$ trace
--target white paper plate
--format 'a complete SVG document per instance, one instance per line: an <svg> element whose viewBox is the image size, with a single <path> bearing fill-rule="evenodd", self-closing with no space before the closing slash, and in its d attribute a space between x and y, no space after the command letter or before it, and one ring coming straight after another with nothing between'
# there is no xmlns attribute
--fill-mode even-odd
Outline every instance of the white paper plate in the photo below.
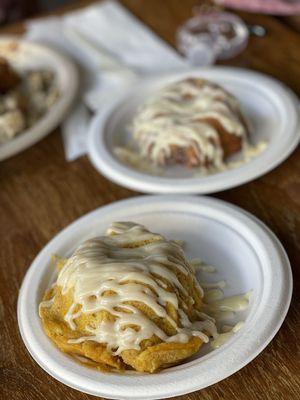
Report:
<svg viewBox="0 0 300 400"><path fill-rule="evenodd" d="M175 195L171 196L143 196L118 202L98 209L79 219L61 232L42 250L30 267L23 282L18 299L18 319L20 331L24 342L31 355L42 368L56 379L76 389L90 394L114 399L141 400L166 398L194 391L211 385L229 376L247 364L265 348L281 326L289 306L292 290L292 275L287 256L279 241L269 229L253 216L236 207L216 199ZM205 276L206 281L225 279L229 283L224 295L240 294L253 289L251 304L244 318L247 322L234 337L219 349L213 351L206 345L199 356L186 363L154 375L140 374L105 374L82 366L58 350L47 337L43 331L38 314L38 305L53 276L50 260L52 254L67 256L84 240L103 233L112 221L129 220L144 224L152 230L162 233L169 238L184 240L187 244L186 251L189 257L200 257L218 268L218 273Z"/></svg>
<svg viewBox="0 0 300 400"><path fill-rule="evenodd" d="M43 45L27 41L13 37L0 37L0 55L8 59L17 69L22 70L29 68L33 69L44 68L50 69L55 73L60 94L60 97L47 113L34 125L30 128L21 133L11 140L3 144L0 144L0 161L10 157L22 151L31 146L43 138L57 127L64 117L69 109L75 97L78 86L78 74L74 65L68 58L57 52Z"/></svg>
<svg viewBox="0 0 300 400"><path fill-rule="evenodd" d="M280 83L269 77L252 71L226 67L211 67L213 68L192 70L158 78L138 84L119 98L108 102L106 109L101 111L96 115L90 128L88 149L91 160L98 171L116 183L138 191L150 193L212 193L240 185L261 176L281 163L293 151L300 139L299 110L299 104L295 95ZM113 154L113 147L123 146L131 140L128 126L138 107L151 94L167 84L189 76L202 77L213 81L223 86L235 95L239 100L245 115L250 124L251 136L251 142L256 143L262 140L268 140L269 144L266 150L254 159L238 168L204 177L192 177L192 173L182 167L169 167L165 176L152 176L129 167L119 161Z"/></svg>

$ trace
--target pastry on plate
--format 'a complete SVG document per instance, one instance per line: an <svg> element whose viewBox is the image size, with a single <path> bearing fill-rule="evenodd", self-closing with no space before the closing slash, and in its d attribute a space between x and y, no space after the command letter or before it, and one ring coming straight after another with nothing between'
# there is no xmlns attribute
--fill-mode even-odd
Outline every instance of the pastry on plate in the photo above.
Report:
<svg viewBox="0 0 300 400"><path fill-rule="evenodd" d="M129 222L113 223L105 235L88 240L79 246L70 258L56 262L59 271L57 279L50 289L46 291L39 309L43 327L46 333L59 349L85 363L104 371L132 369L141 372L154 372L179 363L198 352L203 343L208 342L210 337L217 334L214 320L203 313L203 291L195 276L195 269L187 259L180 244L148 230L144 226Z"/></svg>
<svg viewBox="0 0 300 400"><path fill-rule="evenodd" d="M221 167L226 159L242 150L244 143L247 142L248 129L242 114L238 100L233 95L217 84L198 78L189 78L170 84L148 99L139 109L133 121L132 126L133 137L142 156L147 158L155 165L162 165L179 164L189 167Z"/></svg>
<svg viewBox="0 0 300 400"><path fill-rule="evenodd" d="M47 69L38 69L34 70L18 71L4 58L0 56L0 144L8 141L12 139L17 135L34 125L51 107L55 103L59 96L54 73Z"/></svg>

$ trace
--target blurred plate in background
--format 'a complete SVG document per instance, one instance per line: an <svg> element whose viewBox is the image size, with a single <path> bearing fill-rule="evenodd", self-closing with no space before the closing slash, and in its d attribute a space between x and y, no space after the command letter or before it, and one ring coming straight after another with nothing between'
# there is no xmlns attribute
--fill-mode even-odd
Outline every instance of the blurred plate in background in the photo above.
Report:
<svg viewBox="0 0 300 400"><path fill-rule="evenodd" d="M111 180L121 185L141 192L156 193L200 193L204 194L216 192L244 184L270 171L287 158L297 145L300 138L299 113L299 104L295 95L281 83L267 76L253 71L227 67L212 67L201 69L194 69L141 82L132 87L128 92L123 93L117 98L107 100L107 106L105 110L101 109L94 119L90 127L88 149L91 160L97 170ZM162 87L170 83L189 77L204 78L219 84L236 96L240 103L245 116L250 125L250 142L256 144L261 141L268 141L266 149L256 157L236 168L205 176L196 177L192 170L181 167L166 167L162 176L156 176L140 171L122 163L114 154L114 148L127 146L131 140L131 135L128 128L140 104Z"/></svg>
<svg viewBox="0 0 300 400"><path fill-rule="evenodd" d="M33 126L17 135L11 140L0 145L0 161L10 157L24 150L43 138L57 127L64 117L70 108L77 92L78 84L78 75L75 65L65 56L43 45L27 41L13 37L0 37L0 57L4 57L14 67L19 71L30 69L34 70L42 68L53 71L60 96L45 115L40 118Z"/></svg>

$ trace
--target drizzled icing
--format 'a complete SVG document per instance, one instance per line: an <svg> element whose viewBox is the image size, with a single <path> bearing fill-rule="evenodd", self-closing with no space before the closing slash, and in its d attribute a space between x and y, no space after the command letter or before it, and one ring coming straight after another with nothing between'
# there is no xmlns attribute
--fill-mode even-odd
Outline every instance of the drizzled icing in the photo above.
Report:
<svg viewBox="0 0 300 400"><path fill-rule="evenodd" d="M212 273L216 272L216 268L210 265L205 264L200 258L196 258L191 260L190 263L193 267L195 271L199 270L200 271L210 273Z"/></svg>
<svg viewBox="0 0 300 400"><path fill-rule="evenodd" d="M182 148L192 147L202 165L208 162L217 167L223 165L223 151L220 143L218 131L209 120L212 119L218 122L227 133L246 138L246 130L245 125L241 120L238 102L233 96L218 86L206 81L196 81L191 78L172 84L162 89L155 95L149 98L144 105L140 107L132 123L133 138L137 141L142 156L150 159L156 165L164 165L166 159L171 156L171 146L174 145Z"/></svg>
<svg viewBox="0 0 300 400"><path fill-rule="evenodd" d="M164 169L161 168L171 156L173 147L184 148L191 148L199 161L200 167L192 169L196 175L205 175L238 167L242 164L248 162L264 150L267 142L261 142L256 145L251 145L247 139L247 128L241 116L240 105L236 98L219 86L207 81L187 79L172 84L162 89L156 94L149 98L139 109L130 127L134 141L137 145L138 149L134 146L118 147L114 149L116 156L127 165L153 175L164 175ZM227 133L238 136L241 140L241 160L224 162L224 156L219 134L216 124L220 125Z"/></svg>
<svg viewBox="0 0 300 400"><path fill-rule="evenodd" d="M107 347L114 350L116 355L127 349L139 349L142 341L155 335L165 342L187 342L193 336L199 336L205 343L209 340L207 334L216 334L214 323L210 320L199 320L195 322L190 321L185 311L187 307L183 300L190 302L190 307L194 302L193 298L189 295L177 276L179 273L192 278L193 285L199 297L203 297L203 292L193 273L192 268L186 260L182 249L176 242L166 240L160 235L152 233L142 226L130 223L115 223L108 231L106 236L89 240L81 244L58 275L57 286L61 288L63 296L72 288L74 301L64 318L72 330L76 330L76 319L83 313L94 313L98 311L105 310L113 316L115 320L104 320L96 327L87 327L88 335L69 341L75 344L87 340L94 340L101 343L107 343ZM137 308L127 302L140 302L153 310L157 316L165 319L176 331L175 335L169 336L157 325ZM180 321L178 325L168 314L165 307L169 302L178 312ZM166 289L166 283L172 287L172 291ZM109 297L105 295L108 291L112 293ZM138 330L132 329L133 324Z"/></svg>
<svg viewBox="0 0 300 400"><path fill-rule="evenodd" d="M217 165L202 166L194 168L189 172L192 177L196 178L206 176L233 169L236 169L249 162L253 159L261 154L266 148L268 144L267 140L263 140L254 145L244 142L241 154L238 156L238 160L228 160ZM121 161L125 164L133 168L151 175L158 176L165 176L167 171L160 166L157 166L152 163L133 148L129 147L118 147L114 149L114 153L118 158Z"/></svg>
<svg viewBox="0 0 300 400"><path fill-rule="evenodd" d="M223 299L220 287L224 287L224 281L206 285L209 289L204 292L195 277L194 270L197 265L205 266L198 258L189 263L186 259L180 243L166 239L161 235L150 232L143 226L128 222L112 223L105 236L94 238L81 244L59 273L56 285L64 296L71 290L73 301L63 318L72 330L76 330L76 319L83 314L95 313L102 310L107 312L113 317L104 319L96 326L86 326L87 334L78 338L70 339L69 343L79 343L90 340L105 344L116 355L127 349L140 349L140 345L143 340L156 336L165 342L177 342L186 343L194 336L198 336L206 344L212 336L216 341L219 336L215 323L215 317L219 314L243 310L248 306L250 294ZM127 302L139 302L153 310L157 316L163 318L173 329L176 333L169 336L152 320L138 308ZM193 298L182 284L181 275L191 280L198 297L205 300L200 311ZM179 313L177 322L168 314L166 308L168 303ZM55 300L55 290L54 297L41 302L40 307L51 307ZM192 306L197 317L195 321L191 321L186 312ZM209 296L213 291L219 291L217 295ZM212 272L211 266L206 272Z"/></svg>
<svg viewBox="0 0 300 400"><path fill-rule="evenodd" d="M225 331L224 333L220 333L217 337L212 340L211 345L214 348L218 348L228 341L231 337L243 327L244 323L243 321L240 321L232 327L228 326L225 327L229 329L224 329Z"/></svg>

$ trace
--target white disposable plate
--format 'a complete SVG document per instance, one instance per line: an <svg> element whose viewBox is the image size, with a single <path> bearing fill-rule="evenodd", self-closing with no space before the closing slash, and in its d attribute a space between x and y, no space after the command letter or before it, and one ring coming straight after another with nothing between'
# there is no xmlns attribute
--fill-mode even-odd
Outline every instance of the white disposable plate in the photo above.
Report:
<svg viewBox="0 0 300 400"><path fill-rule="evenodd" d="M138 191L150 193L211 193L237 186L252 180L268 172L286 159L296 146L300 138L299 113L299 104L296 97L290 90L274 79L252 71L228 67L212 67L208 69L195 69L158 78L144 81L134 86L128 91L108 103L105 110L101 109L94 119L90 127L88 151L93 164L102 174L119 184ZM131 138L128 126L139 106L150 95L168 83L190 76L206 78L223 86L235 95L239 100L251 130L251 143L257 143L262 140L268 140L268 145L265 151L249 162L238 168L203 177L193 177L191 172L184 168L174 167L169 167L164 176L154 176L134 169L122 163L114 156L113 151L115 147L127 145Z"/></svg>
<svg viewBox="0 0 300 400"><path fill-rule="evenodd" d="M69 109L75 97L78 86L78 73L73 63L66 57L54 50L40 44L13 37L0 37L0 56L8 59L17 70L45 68L50 69L55 73L60 94L60 97L47 113L34 125L30 128L21 133L11 140L3 144L0 144L0 161L10 157L22 151L36 143L57 127L64 117Z"/></svg>
<svg viewBox="0 0 300 400"><path fill-rule="evenodd" d="M269 229L253 216L236 207L212 198L169 195L170 196L141 196L102 207L80 218L61 232L44 248L33 262L26 275L21 288L18 301L18 323L23 340L31 355L44 370L58 380L76 389L90 394L112 399L141 400L166 398L202 389L227 377L246 365L266 347L281 326L289 306L292 290L292 274L287 256L279 241ZM244 293L252 289L251 303L247 313L243 316L245 324L238 333L219 349L211 351L209 346L204 347L201 353L190 361L157 374L109 374L86 368L59 351L46 336L42 328L38 314L38 305L53 276L50 260L52 253L67 257L84 239L103 234L111 221L129 220L144 224L152 230L163 233L169 238L181 239L186 242L186 251L189 257L200 257L218 268L218 274L206 274L202 279L213 281L224 279L229 283L224 295Z"/></svg>

